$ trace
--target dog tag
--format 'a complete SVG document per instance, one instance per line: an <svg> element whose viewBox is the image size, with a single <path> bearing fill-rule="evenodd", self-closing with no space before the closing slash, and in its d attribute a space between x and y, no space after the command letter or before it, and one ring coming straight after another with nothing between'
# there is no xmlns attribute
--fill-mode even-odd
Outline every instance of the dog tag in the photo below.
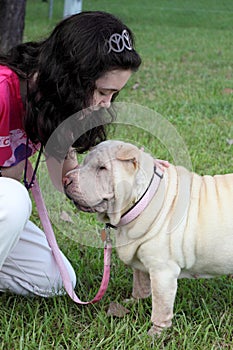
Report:
<svg viewBox="0 0 233 350"><path fill-rule="evenodd" d="M104 243L105 242L107 238L107 234L105 229L102 229L101 232L101 239Z"/></svg>

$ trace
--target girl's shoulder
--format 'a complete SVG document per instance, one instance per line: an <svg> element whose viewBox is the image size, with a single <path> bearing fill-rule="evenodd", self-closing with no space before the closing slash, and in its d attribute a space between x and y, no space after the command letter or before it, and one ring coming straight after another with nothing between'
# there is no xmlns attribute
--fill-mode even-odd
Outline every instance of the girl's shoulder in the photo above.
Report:
<svg viewBox="0 0 233 350"><path fill-rule="evenodd" d="M0 65L0 99L1 103L7 103L7 101L11 100L12 102L12 99L21 100L20 91L20 81L18 76L13 70L6 66Z"/></svg>
<svg viewBox="0 0 233 350"><path fill-rule="evenodd" d="M6 66L2 65L0 65L0 83L2 83L6 81L14 83L12 82L17 81L19 80L19 79L16 73L10 68Z"/></svg>

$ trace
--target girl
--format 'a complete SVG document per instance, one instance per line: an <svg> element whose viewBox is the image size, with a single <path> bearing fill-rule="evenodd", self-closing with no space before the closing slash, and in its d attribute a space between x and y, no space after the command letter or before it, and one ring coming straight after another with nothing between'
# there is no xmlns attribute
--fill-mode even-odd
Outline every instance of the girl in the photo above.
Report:
<svg viewBox="0 0 233 350"><path fill-rule="evenodd" d="M25 160L36 152L40 155L50 137L59 125L73 114L93 106L94 113L90 117L103 118L100 110L109 108L110 123L115 116L110 110L110 104L125 85L133 72L139 68L141 60L134 48L134 41L132 31L112 14L101 12L83 12L64 19L56 26L48 38L40 42L28 42L11 49L9 53L0 56L0 198L0 291L9 291L23 295L38 295L47 297L62 293L62 279L44 233L30 221L31 203L27 190L32 185L26 178ZM71 144L80 153L106 138L105 123L103 119L103 124L92 128L81 136ZM69 151L63 163L62 174L77 166L76 157L72 157ZM50 149L48 156L52 156L56 159L64 159L63 149L55 142L57 146ZM73 284L75 286L76 278L72 267L63 254L63 258ZM26 187L20 182L23 173ZM79 119L73 127L79 128ZM62 185L58 178L57 188Z"/></svg>

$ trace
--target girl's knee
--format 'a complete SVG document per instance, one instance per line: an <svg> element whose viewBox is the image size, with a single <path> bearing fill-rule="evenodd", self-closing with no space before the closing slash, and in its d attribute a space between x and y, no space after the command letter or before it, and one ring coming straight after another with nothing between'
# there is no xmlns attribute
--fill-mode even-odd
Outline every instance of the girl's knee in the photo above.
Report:
<svg viewBox="0 0 233 350"><path fill-rule="evenodd" d="M10 253L18 243L23 230L30 216L31 212L31 203L30 198L27 191L22 184L15 180L8 178L4 177L0 179L0 239L1 243L0 248L0 268L1 268L5 260Z"/></svg>
<svg viewBox="0 0 233 350"><path fill-rule="evenodd" d="M28 192L24 186L20 182L10 178L3 177L0 181L0 218L1 224L7 225L9 229L18 226L22 229L29 218L31 213L31 201Z"/></svg>
<svg viewBox="0 0 233 350"><path fill-rule="evenodd" d="M56 262L54 261L48 265L47 266L47 270L46 272L40 280L40 283L38 279L37 278L37 282L34 286L34 294L35 294L46 297L51 297L53 296L66 294L65 288L59 268ZM71 282L73 288L75 288L76 282L76 275L74 270L71 264L62 252L61 253L67 272L67 277Z"/></svg>

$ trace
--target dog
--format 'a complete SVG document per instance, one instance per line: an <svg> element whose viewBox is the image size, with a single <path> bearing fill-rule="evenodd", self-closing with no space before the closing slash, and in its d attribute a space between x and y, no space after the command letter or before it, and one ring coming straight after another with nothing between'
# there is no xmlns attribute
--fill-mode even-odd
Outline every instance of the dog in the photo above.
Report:
<svg viewBox="0 0 233 350"><path fill-rule="evenodd" d="M134 269L133 282L133 298L144 298L152 294L152 312L151 316L152 326L149 331L149 335L160 334L163 329L172 326L173 309L177 288L177 280L184 277L189 278L204 278L233 274L233 174L209 176L201 176L182 167L171 165L163 171L155 166L156 162L152 156L132 144L114 140L109 140L101 143L92 149L84 159L83 163L77 168L68 172L64 178L64 187L66 195L73 201L79 210L97 214L100 221L107 223L116 228L116 247L120 260ZM133 212L131 220L124 220ZM149 201L144 203L147 196ZM137 209L141 205L143 210Z"/></svg>

